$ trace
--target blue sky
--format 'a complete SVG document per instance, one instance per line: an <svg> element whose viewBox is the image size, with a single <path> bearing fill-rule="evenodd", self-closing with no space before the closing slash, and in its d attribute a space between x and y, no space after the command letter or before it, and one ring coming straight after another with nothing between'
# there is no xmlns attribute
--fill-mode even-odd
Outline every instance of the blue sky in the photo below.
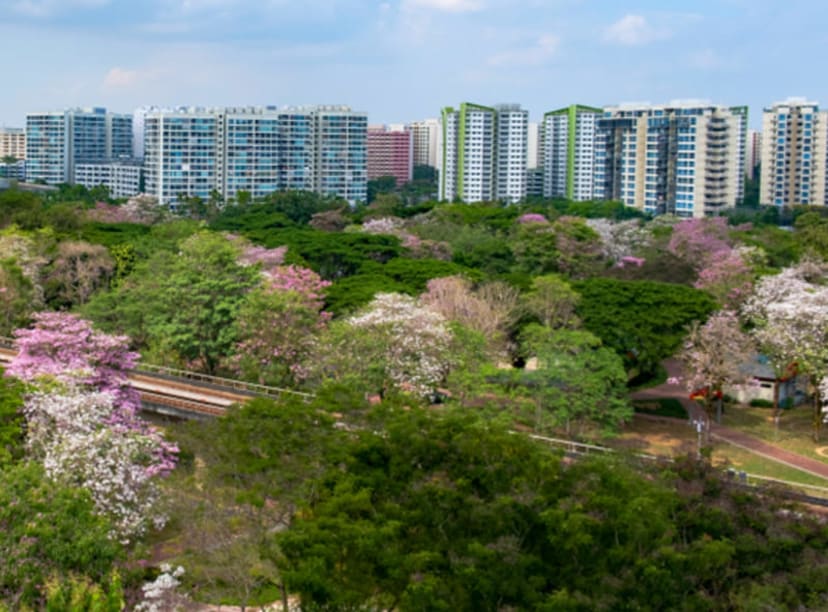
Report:
<svg viewBox="0 0 828 612"><path fill-rule="evenodd" d="M367 112L371 123L407 122L437 115L442 106L471 101L487 104L517 102L529 109L533 121L547 111L576 102L600 106L628 101L666 102L675 99L706 99L717 103L750 105L752 126L758 126L761 107L790 96L804 96L828 106L828 80L822 67L828 55L828 3L816 0L698 0L694 2L579 0L0 0L0 48L4 58L0 105L0 125L23 126L26 112L95 105L126 113L141 105L289 105L343 103Z"/></svg>

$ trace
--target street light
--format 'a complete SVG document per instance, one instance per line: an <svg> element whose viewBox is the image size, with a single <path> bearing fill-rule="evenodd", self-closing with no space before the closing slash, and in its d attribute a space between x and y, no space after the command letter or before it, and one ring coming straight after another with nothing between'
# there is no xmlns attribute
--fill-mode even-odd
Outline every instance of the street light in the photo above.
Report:
<svg viewBox="0 0 828 612"><path fill-rule="evenodd" d="M691 424L695 427L697 434L697 458L701 460L702 454L702 434L705 429L705 419L696 419L691 421Z"/></svg>

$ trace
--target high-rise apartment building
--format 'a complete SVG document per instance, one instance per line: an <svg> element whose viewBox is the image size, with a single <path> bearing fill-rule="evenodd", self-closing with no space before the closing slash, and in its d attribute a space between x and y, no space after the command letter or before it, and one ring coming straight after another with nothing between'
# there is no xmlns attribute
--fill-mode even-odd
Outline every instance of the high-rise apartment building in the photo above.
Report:
<svg viewBox="0 0 828 612"><path fill-rule="evenodd" d="M4 158L13 157L17 160L24 160L26 157L26 141L25 130L22 128L6 128L0 127L0 161Z"/></svg>
<svg viewBox="0 0 828 612"><path fill-rule="evenodd" d="M351 202L365 201L367 194L366 148L367 116L342 106L317 107L281 109L274 107L218 108L184 108L173 110L150 110L145 115L144 159L146 191L163 203L173 202L180 196L196 196L207 200L215 191L226 201L242 190L255 198L280 190L311 190L322 194L339 196Z"/></svg>
<svg viewBox="0 0 828 612"><path fill-rule="evenodd" d="M601 109L580 105L574 105L546 113L542 124L543 162L543 197L556 197L580 201L591 200L594 196L595 148L597 123L603 113Z"/></svg>
<svg viewBox="0 0 828 612"><path fill-rule="evenodd" d="M346 106L323 106L313 108L315 157L314 174L314 191L326 195L338 196L352 203L367 201L367 114L355 112Z"/></svg>
<svg viewBox="0 0 828 612"><path fill-rule="evenodd" d="M542 141L541 136L541 124L534 122L529 122L527 129L527 170L539 168L541 164L540 146Z"/></svg>
<svg viewBox="0 0 828 612"><path fill-rule="evenodd" d="M440 168L440 200L460 199L466 202L474 202L500 199L514 203L525 198L527 187L526 181L528 112L515 105L502 105L490 107L469 103L462 103L458 109L447 107L442 110L443 125L442 160Z"/></svg>
<svg viewBox="0 0 828 612"><path fill-rule="evenodd" d="M747 130L747 108L715 106L705 102L673 102L665 106L627 105L607 108L598 122L595 143L595 169L594 198L599 199L612 199L653 214L671 213L684 217L699 217L715 214L742 202L744 191L743 184Z"/></svg>
<svg viewBox="0 0 828 612"><path fill-rule="evenodd" d="M138 194L140 190L142 167L140 160L113 160L115 161L103 162L79 163L75 164L75 183L91 189L100 185L104 185L109 188L109 196L115 198L128 198Z"/></svg>
<svg viewBox="0 0 828 612"><path fill-rule="evenodd" d="M369 126L367 133L367 174L369 180L390 176L394 177L398 186L412 180L413 164L413 133L400 124L391 126Z"/></svg>
<svg viewBox="0 0 828 612"><path fill-rule="evenodd" d="M220 187L223 173L218 173L218 151L223 150L223 146L219 147L220 115L208 110L188 109L174 112L152 111L145 115L144 157L145 191L156 197L159 203L168 203L182 196L209 198L212 192Z"/></svg>
<svg viewBox="0 0 828 612"><path fill-rule="evenodd" d="M828 150L828 112L819 110L818 104L801 98L791 98L785 101L777 103L764 110L762 130L760 204L780 206L809 205L826 205L826 161Z"/></svg>
<svg viewBox="0 0 828 612"><path fill-rule="evenodd" d="M510 104L495 106L496 113L495 132L496 137L495 150L496 169L495 174L495 199L515 203L525 199L527 191L528 129L528 111L521 109L519 105Z"/></svg>
<svg viewBox="0 0 828 612"><path fill-rule="evenodd" d="M413 145L413 165L427 165L436 169L440 167L441 142L442 129L441 122L437 119L425 119L425 120L408 124L407 129L412 133Z"/></svg>
<svg viewBox="0 0 828 612"><path fill-rule="evenodd" d="M71 183L75 181L75 165L79 163L100 162L117 157L126 158L132 156L132 116L108 113L102 108L87 108L41 113L27 113L26 137L27 178L31 181L42 180L48 184Z"/></svg>

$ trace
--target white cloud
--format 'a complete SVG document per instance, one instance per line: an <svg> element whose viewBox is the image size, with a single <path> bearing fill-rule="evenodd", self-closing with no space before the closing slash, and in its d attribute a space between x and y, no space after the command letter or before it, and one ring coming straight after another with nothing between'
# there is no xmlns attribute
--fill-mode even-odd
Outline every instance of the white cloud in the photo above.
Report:
<svg viewBox="0 0 828 612"><path fill-rule="evenodd" d="M512 49L491 56L488 60L488 64L495 67L514 66L534 66L542 64L555 56L560 46L560 37L553 35L544 35L537 39L534 44L528 47Z"/></svg>
<svg viewBox="0 0 828 612"><path fill-rule="evenodd" d="M118 89L132 86L138 81L139 77L138 71L125 69L120 67L112 67L107 73L104 78L103 83L104 88L111 89Z"/></svg>
<svg viewBox="0 0 828 612"><path fill-rule="evenodd" d="M482 3L478 0L404 0L403 5L404 9L420 8L427 9L431 9L445 12L458 13L463 13L476 11L482 9Z"/></svg>
<svg viewBox="0 0 828 612"><path fill-rule="evenodd" d="M604 40L608 42L628 46L635 46L644 45L659 40L665 39L670 37L670 31L655 28L641 15L628 14L609 26L604 31Z"/></svg>

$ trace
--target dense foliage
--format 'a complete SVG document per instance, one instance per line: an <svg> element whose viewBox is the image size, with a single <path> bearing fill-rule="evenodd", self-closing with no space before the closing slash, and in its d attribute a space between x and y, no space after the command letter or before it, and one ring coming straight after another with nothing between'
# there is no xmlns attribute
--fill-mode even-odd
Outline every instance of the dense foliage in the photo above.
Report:
<svg viewBox="0 0 828 612"><path fill-rule="evenodd" d="M828 531L818 522L792 515L770 497L757 498L693 459L663 466L640 466L623 459L568 462L544 447L464 411L407 409L394 402L373 411L340 387L338 404L349 427L337 427L321 400L300 410L297 405L258 401L215 423L190 426L189 445L207 460L208 477L200 480L207 490L230 483L252 492L260 510L244 519L236 513L236 539L256 527L256 557L245 562L271 571L248 574L249 580L299 594L305 609L503 609L752 609L766 605L822 607L826 602L825 559ZM202 574L191 586L208 590L215 579ZM290 505L268 510L270 496ZM291 515L290 530L274 528Z"/></svg>
<svg viewBox="0 0 828 612"><path fill-rule="evenodd" d="M661 362L681 349L691 371L684 384L707 389L708 399L743 376L734 361L757 345L780 379L797 371L807 379L817 425L828 390L825 272L826 217L815 210L739 210L714 219L649 218L618 203L535 200L518 205L434 203L434 174L422 168L407 188L377 180L365 207L303 192L276 193L256 201L242 192L231 203L187 197L176 216L144 197L117 203L104 190L65 186L46 197L13 190L0 192L0 335L15 335L20 352L0 390L0 609L171 609L182 601L177 588L198 599L254 605L298 596L304 609L818 609L826 607L826 527L776 502L771 491L756 498L696 460L648 467L623 459L570 462L514 431L576 437L615 435L632 416L628 386L654 376ZM176 447L139 417L137 397L125 380L140 353L145 361L289 388L279 401L256 399L215 421L167 426L183 448L175 471ZM143 571L162 556L186 567Z"/></svg>

